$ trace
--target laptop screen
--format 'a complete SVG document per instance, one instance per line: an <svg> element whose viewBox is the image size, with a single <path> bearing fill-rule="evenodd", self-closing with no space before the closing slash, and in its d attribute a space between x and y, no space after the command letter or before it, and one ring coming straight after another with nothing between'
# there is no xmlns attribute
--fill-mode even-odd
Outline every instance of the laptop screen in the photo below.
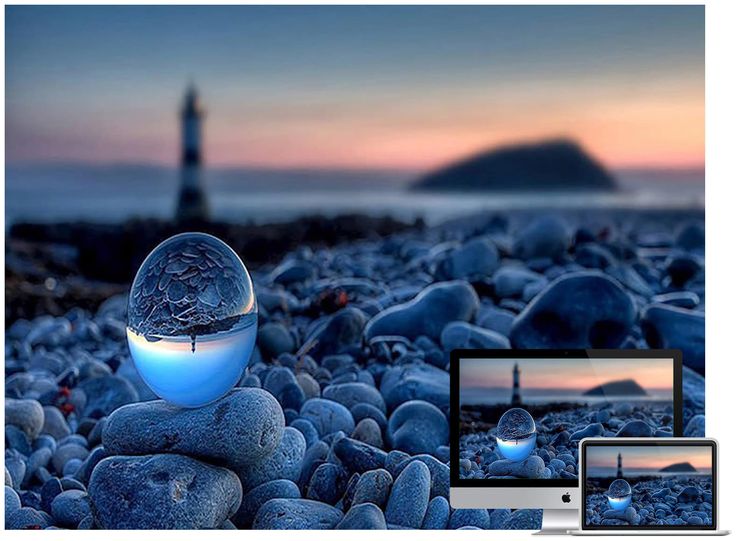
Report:
<svg viewBox="0 0 736 541"><path fill-rule="evenodd" d="M459 397L458 468L460 482L473 480L518 486L524 482L537 484L578 483L578 443L584 437L672 437L675 433L676 410L674 386L677 379L673 359L603 358L501 358L487 359L461 358L458 364Z"/></svg>
<svg viewBox="0 0 736 541"><path fill-rule="evenodd" d="M588 529L715 528L714 505L715 449L711 442L697 443L653 443L629 442L625 444L591 442L585 446L584 459L584 472L585 478L583 500L585 505L583 527Z"/></svg>

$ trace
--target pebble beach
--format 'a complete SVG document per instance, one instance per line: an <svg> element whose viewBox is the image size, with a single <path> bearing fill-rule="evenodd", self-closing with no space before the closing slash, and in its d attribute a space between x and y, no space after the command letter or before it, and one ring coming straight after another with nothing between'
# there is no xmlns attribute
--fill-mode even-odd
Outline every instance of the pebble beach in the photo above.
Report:
<svg viewBox="0 0 736 541"><path fill-rule="evenodd" d="M126 345L127 294L114 295L93 311L75 307L64 315L15 320L5 332L5 525L11 529L476 529L539 529L541 510L455 510L449 504L449 352L457 348L678 348L684 353L684 436L704 436L705 312L705 245L703 211L630 212L602 211L594 213L545 213L483 214L427 228L323 247L302 247L289 251L279 263L250 268L258 303L258 331L255 351L238 385L221 399L200 408L182 409L157 398L138 375ZM576 477L575 442L590 431L614 435L627 428L613 408L556 433L568 435L542 441L526 473L496 468L491 435L466 436L460 470L475 478L493 475ZM629 427L628 431L662 430L667 411L661 411L657 426Z"/></svg>

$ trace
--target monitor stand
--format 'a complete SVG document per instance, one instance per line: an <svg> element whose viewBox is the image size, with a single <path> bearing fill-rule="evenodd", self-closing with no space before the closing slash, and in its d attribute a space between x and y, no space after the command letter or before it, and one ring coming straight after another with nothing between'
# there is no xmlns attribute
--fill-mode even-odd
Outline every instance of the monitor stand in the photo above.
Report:
<svg viewBox="0 0 736 541"><path fill-rule="evenodd" d="M579 509L546 509L543 511L542 526L540 530L533 535L565 535L568 531L579 529Z"/></svg>

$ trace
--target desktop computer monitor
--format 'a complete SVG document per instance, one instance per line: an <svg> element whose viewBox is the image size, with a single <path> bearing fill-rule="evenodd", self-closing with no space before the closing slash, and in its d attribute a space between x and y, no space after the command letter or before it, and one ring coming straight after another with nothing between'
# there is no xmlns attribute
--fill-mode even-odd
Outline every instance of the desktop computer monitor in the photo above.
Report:
<svg viewBox="0 0 736 541"><path fill-rule="evenodd" d="M543 530L577 529L580 494L578 486L578 442L586 437L682 437L682 359L679 350L455 350L451 353L450 440L451 505L456 508L544 508Z"/></svg>

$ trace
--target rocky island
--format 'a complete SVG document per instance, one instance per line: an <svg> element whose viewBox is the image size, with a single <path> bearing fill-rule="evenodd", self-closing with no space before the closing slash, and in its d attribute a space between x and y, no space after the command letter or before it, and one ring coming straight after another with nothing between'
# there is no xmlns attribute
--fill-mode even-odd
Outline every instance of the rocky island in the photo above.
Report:
<svg viewBox="0 0 736 541"><path fill-rule="evenodd" d="M413 190L434 191L479 191L520 192L537 191L542 192L565 191L612 191L616 189L616 184L611 174L576 142L566 139L555 139L535 143L505 146L489 150L451 164L419 179L413 186Z"/></svg>
<svg viewBox="0 0 736 541"><path fill-rule="evenodd" d="M659 471L661 472L694 473L698 471L688 462L683 462L681 463L675 463L660 469Z"/></svg>
<svg viewBox="0 0 736 541"><path fill-rule="evenodd" d="M631 379L625 379L605 383L595 387L583 393L583 396L647 396L647 392L635 381Z"/></svg>

